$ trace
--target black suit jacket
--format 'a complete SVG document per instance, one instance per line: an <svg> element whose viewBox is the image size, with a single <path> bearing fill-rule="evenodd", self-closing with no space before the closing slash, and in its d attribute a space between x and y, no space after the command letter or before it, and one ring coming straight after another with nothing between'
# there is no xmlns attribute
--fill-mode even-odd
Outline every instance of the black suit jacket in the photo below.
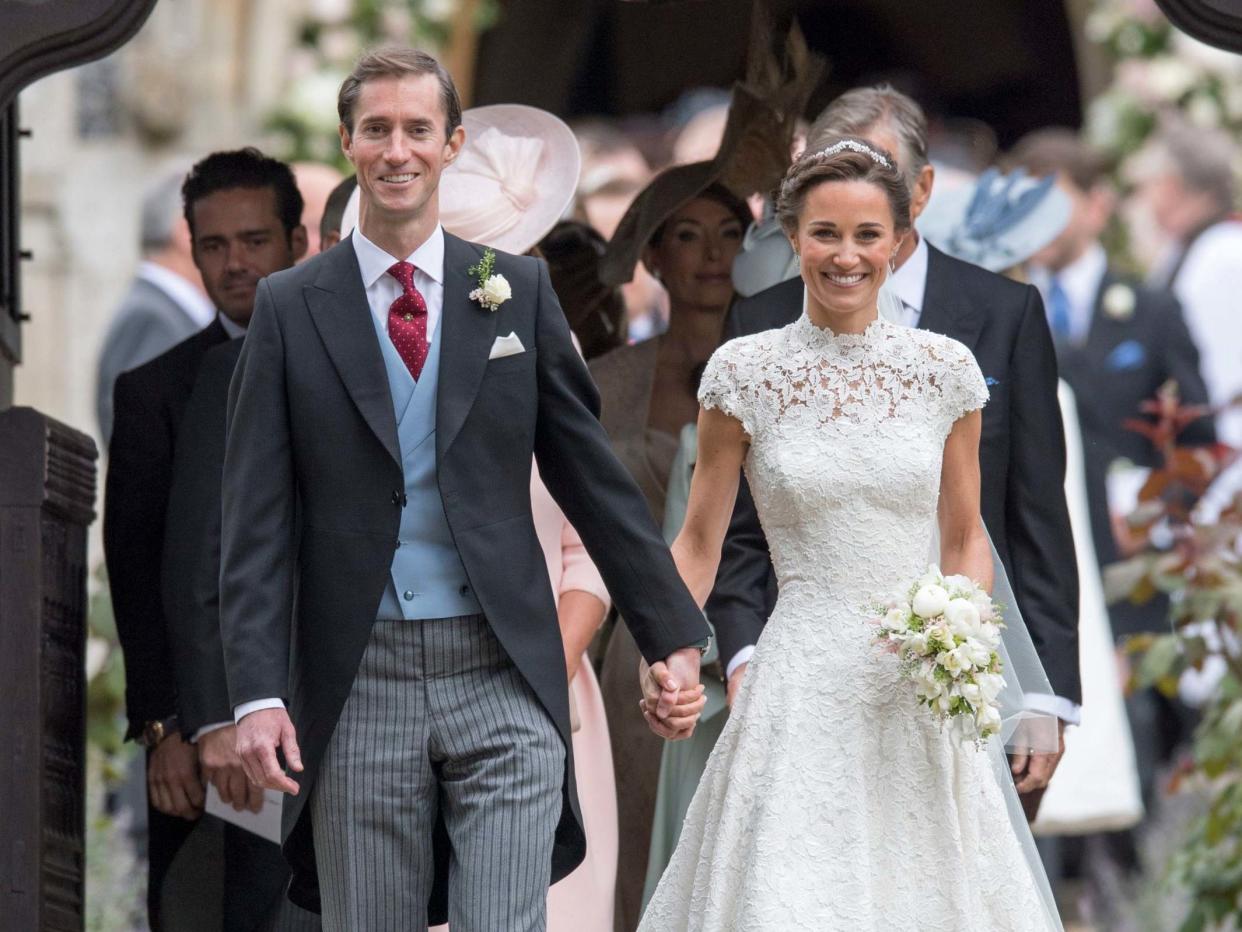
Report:
<svg viewBox="0 0 1242 932"><path fill-rule="evenodd" d="M209 348L228 339L223 326L217 321L143 365L119 375L113 390L113 421L105 489L103 539L116 628L123 652L126 680L127 739L139 736L146 721L166 718L179 710L166 619L160 599L163 534L170 489L173 458L185 408L201 360ZM181 845L197 823L164 814L148 806L149 863L148 912L153 930L164 927L160 906L163 877Z"/></svg>
<svg viewBox="0 0 1242 932"><path fill-rule="evenodd" d="M396 546L403 480L392 397L351 241L263 281L232 387L223 486L221 622L232 704L287 694L305 765L299 795L285 800L285 850L295 870L289 896L311 910L319 907L307 798L371 632ZM706 637L708 629L677 571L636 485L612 453L598 418L598 394L576 349L542 261L496 253L495 270L511 283L513 297L491 313L467 297L475 284L466 271L483 256L481 248L446 234L436 437L439 491L458 551L490 626L561 732L567 751L564 805L553 854L554 880L580 863L585 845L573 787L567 683L554 599L532 522L529 482L532 454L547 487L578 531L645 655L654 660ZM497 335L516 333L526 352L488 361ZM446 861L440 856L430 919L442 920Z"/></svg>
<svg viewBox="0 0 1242 932"><path fill-rule="evenodd" d="M244 342L240 337L211 348L202 360L192 394L188 400L174 458L164 541L162 591L172 653L182 730L188 737L209 724L232 721L219 623L219 585L222 481L229 385Z"/></svg>
<svg viewBox="0 0 1242 932"><path fill-rule="evenodd" d="M1106 483L1108 468L1115 459L1124 457L1141 466L1157 466L1160 455L1146 438L1122 425L1127 418L1141 418L1140 404L1153 397L1167 380L1176 380L1184 404L1208 404L1208 392L1199 370L1199 356L1175 298L1167 292L1146 288L1108 272L1101 280L1087 337L1081 345L1059 343L1056 350L1061 374L1074 391L1083 440L1084 464L1094 546L1101 567L1119 559L1110 523ZM1109 609L1115 635L1168 629L1168 601L1156 597L1143 605L1121 602ZM1190 445L1210 444L1216 440L1212 418L1205 417L1186 427L1179 442ZM1135 298L1131 313L1111 314L1104 308L1104 296L1115 284L1129 289Z"/></svg>
<svg viewBox="0 0 1242 932"><path fill-rule="evenodd" d="M980 447L982 516L1006 570L1055 694L1077 703L1081 701L1077 647L1078 583L1073 542L1064 494L1065 452L1063 427L1056 396L1057 375L1055 354L1038 291L948 256L929 245L928 275L919 326L957 339L972 350L988 383L991 398L984 409ZM743 478L723 551L715 588L706 606L726 661L758 638L774 604L775 584L770 558L751 494ZM801 314L804 284L796 277L737 303L725 328L727 338L787 325Z"/></svg>
<svg viewBox="0 0 1242 932"><path fill-rule="evenodd" d="M172 478L173 457L184 413L202 358L211 347L229 339L218 320L155 359L118 377L114 391L114 422L105 487L103 538L114 614L125 661L128 738L137 737L147 721L166 717L177 711L177 698L166 621L160 594L164 529Z"/></svg>

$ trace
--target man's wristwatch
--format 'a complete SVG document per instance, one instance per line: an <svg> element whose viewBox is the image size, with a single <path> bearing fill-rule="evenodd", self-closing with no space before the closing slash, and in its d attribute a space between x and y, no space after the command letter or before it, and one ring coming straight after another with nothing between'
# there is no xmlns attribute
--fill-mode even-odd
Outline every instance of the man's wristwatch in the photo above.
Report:
<svg viewBox="0 0 1242 932"><path fill-rule="evenodd" d="M178 729L179 723L178 715L173 715L162 719L149 721L144 725L142 733L137 742L146 748L154 748L167 737Z"/></svg>

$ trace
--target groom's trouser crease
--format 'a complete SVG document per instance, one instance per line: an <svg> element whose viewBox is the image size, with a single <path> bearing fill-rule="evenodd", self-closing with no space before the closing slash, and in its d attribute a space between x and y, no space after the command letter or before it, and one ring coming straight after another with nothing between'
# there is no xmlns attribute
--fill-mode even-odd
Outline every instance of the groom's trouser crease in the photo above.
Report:
<svg viewBox="0 0 1242 932"><path fill-rule="evenodd" d="M480 615L448 619L376 622L352 689L329 746L310 802L326 930L424 930L434 871L431 838L437 807L442 807L454 853L449 877L450 925L457 932L543 930L554 833L561 814L565 749L556 727Z"/></svg>

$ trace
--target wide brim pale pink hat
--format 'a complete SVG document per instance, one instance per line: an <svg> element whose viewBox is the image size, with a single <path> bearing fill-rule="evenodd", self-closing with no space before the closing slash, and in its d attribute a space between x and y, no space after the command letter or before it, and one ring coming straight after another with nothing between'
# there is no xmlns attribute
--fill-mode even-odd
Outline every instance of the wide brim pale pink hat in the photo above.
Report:
<svg viewBox="0 0 1242 932"><path fill-rule="evenodd" d="M462 114L467 139L457 159L442 172L439 188L440 220L445 230L463 239L509 253L523 254L539 243L572 206L579 180L581 159L578 143L571 129L556 116L537 108L512 103L471 108Z"/></svg>

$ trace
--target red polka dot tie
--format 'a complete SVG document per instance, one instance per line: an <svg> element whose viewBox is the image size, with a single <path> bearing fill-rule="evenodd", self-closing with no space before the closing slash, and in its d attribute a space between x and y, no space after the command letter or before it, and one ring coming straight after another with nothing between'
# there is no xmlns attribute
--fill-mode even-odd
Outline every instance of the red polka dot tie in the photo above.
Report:
<svg viewBox="0 0 1242 932"><path fill-rule="evenodd" d="M427 336L427 306L423 296L414 285L415 266L406 261L400 261L387 270L402 285L403 293L390 306L388 317L388 334L399 354L416 382L420 376L428 355L429 347Z"/></svg>

